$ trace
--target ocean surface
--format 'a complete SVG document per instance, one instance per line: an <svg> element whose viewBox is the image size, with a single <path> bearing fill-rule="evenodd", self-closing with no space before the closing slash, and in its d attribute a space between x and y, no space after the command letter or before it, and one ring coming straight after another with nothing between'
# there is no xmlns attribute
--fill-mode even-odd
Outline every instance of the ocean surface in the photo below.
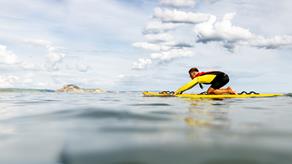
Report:
<svg viewBox="0 0 292 164"><path fill-rule="evenodd" d="M267 98L233 99L215 100L205 99L193 100L173 97L163 98L143 97L141 92L109 92L98 94L78 94L56 93L49 90L0 90L0 164L7 164L198 164L292 164L292 96Z"/></svg>

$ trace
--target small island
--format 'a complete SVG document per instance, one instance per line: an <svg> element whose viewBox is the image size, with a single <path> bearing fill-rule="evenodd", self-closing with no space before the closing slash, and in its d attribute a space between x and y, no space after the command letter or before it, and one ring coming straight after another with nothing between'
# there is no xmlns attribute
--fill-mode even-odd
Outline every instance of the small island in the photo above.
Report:
<svg viewBox="0 0 292 164"><path fill-rule="evenodd" d="M105 91L99 88L89 88L91 89L84 88L80 88L79 86L72 84L68 84L57 90L56 90L57 92L68 93L102 93Z"/></svg>

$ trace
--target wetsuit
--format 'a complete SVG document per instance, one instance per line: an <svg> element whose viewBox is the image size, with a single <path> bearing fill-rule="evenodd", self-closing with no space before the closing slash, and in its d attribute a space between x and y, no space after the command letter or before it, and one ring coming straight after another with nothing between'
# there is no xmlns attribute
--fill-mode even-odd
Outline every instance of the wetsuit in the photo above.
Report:
<svg viewBox="0 0 292 164"><path fill-rule="evenodd" d="M219 89L225 85L229 82L229 78L228 75L223 72L217 71L213 71L209 72L199 72L192 81L189 82L177 90L176 93L179 94L183 93L183 92L192 88L196 85L199 84L211 84L211 88L215 89Z"/></svg>

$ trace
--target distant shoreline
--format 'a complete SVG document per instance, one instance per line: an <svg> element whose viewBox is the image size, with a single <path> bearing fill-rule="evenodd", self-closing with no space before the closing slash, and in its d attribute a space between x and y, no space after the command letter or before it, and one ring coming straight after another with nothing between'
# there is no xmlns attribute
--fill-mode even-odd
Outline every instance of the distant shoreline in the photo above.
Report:
<svg viewBox="0 0 292 164"><path fill-rule="evenodd" d="M56 92L56 90L50 89L40 89L24 88L0 88L0 92Z"/></svg>

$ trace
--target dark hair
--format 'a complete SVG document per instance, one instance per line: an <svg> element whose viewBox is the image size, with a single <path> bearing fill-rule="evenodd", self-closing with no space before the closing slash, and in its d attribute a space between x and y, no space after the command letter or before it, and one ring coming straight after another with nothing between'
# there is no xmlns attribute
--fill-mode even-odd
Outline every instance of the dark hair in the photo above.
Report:
<svg viewBox="0 0 292 164"><path fill-rule="evenodd" d="M191 68L189 71L189 75L191 76L191 73L194 72L199 72L198 68L194 67L195 68Z"/></svg>

